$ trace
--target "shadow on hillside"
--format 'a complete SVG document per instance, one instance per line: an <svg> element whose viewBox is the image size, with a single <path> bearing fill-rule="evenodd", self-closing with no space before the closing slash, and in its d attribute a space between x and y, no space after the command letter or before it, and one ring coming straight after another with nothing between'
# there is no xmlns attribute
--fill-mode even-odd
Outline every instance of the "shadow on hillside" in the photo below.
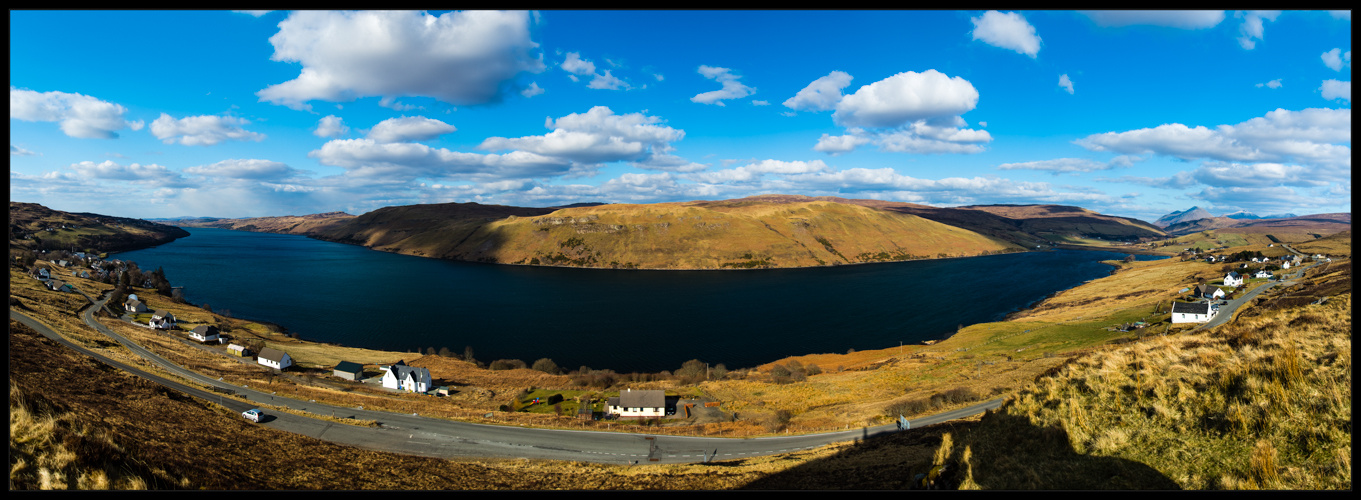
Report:
<svg viewBox="0 0 1361 500"><path fill-rule="evenodd" d="M934 454L941 444L943 434L952 434L953 445L947 468L940 481L946 489L955 489L965 476L967 467L959 461L967 444L972 454L968 462L974 482L986 490L1076 490L1099 489L1135 490L1143 489L1168 490L1180 489L1179 485L1158 471L1142 463L1125 459L1078 453L1069 444L1067 432L1060 428L1033 426L1027 418L992 412L978 422L949 423L866 438L832 456L816 460L761 478L746 485L743 489L915 489L914 477L930 471Z"/></svg>

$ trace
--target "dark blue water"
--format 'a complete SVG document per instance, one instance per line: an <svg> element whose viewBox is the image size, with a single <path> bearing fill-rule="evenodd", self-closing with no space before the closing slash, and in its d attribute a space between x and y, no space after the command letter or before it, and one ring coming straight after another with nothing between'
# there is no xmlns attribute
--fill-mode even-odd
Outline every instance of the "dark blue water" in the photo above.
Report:
<svg viewBox="0 0 1361 500"><path fill-rule="evenodd" d="M550 358L568 370L584 365L623 372L674 370L690 359L748 368L789 355L881 348L947 337L960 325L995 321L1050 294L1108 274L1112 268L1098 261L1125 257L1120 253L1064 250L969 258L816 268L739 271L638 271L507 266L447 261L393 254L297 236L190 227L191 236L157 247L116 255L149 270L162 266L173 285L184 286L187 300L237 317L275 322L309 340L396 351L447 347L458 354L471 345L478 360Z"/></svg>

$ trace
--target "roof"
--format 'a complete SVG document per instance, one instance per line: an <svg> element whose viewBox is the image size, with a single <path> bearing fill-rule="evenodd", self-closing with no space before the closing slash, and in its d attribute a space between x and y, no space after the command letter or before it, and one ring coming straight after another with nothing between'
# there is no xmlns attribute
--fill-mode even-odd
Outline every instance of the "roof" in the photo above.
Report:
<svg viewBox="0 0 1361 500"><path fill-rule="evenodd" d="M258 357L279 363L281 363L286 354L282 351L269 347L266 347L259 352Z"/></svg>
<svg viewBox="0 0 1361 500"><path fill-rule="evenodd" d="M1227 277L1236 279L1241 277L1242 276L1235 272L1230 271L1232 272L1228 273Z"/></svg>
<svg viewBox="0 0 1361 500"><path fill-rule="evenodd" d="M215 335L219 334L218 327L211 325L200 325L192 330L193 333L206 336L209 335Z"/></svg>
<svg viewBox="0 0 1361 500"><path fill-rule="evenodd" d="M1171 313L1176 314L1176 313L1189 314L1208 315L1210 310L1210 303L1192 303L1174 302Z"/></svg>
<svg viewBox="0 0 1361 500"><path fill-rule="evenodd" d="M658 408L665 407L665 398L664 391L660 390L645 390L635 391L627 390L620 393L620 406L625 407L654 408Z"/></svg>
<svg viewBox="0 0 1361 500"><path fill-rule="evenodd" d="M421 380L430 377L428 369L423 367L412 367L404 364L392 365L390 370L395 377L399 380L405 379L410 374L414 380Z"/></svg>
<svg viewBox="0 0 1361 500"><path fill-rule="evenodd" d="M353 362L345 361L341 361L335 366L334 370L349 373L362 373L363 369L362 365Z"/></svg>
<svg viewBox="0 0 1361 500"><path fill-rule="evenodd" d="M167 311L162 310L158 310L154 313L153 317L157 317L164 318L172 315Z"/></svg>

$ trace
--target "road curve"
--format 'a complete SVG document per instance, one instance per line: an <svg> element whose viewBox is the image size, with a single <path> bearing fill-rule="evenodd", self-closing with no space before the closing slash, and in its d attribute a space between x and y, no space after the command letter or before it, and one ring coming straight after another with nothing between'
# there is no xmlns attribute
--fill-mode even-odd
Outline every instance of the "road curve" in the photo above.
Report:
<svg viewBox="0 0 1361 500"><path fill-rule="evenodd" d="M374 450L440 458L523 458L615 463L688 463L777 454L814 448L834 443L856 440L898 431L896 424L860 428L828 433L752 438L695 437L591 431L528 428L469 423L420 416L336 406L287 398L221 382L175 365L96 322L91 314L110 298L106 295L81 311L81 318L91 327L128 347L132 352L193 383L229 391L245 401L176 380L155 375L76 345L35 319L11 309L10 316L49 338L109 365L195 397L221 404L237 412L264 404L282 406L319 415L378 421L379 427L361 427L265 409L268 418L260 425L342 444ZM974 415L1001 406L1001 398L941 414L910 420L910 429Z"/></svg>
<svg viewBox="0 0 1361 500"><path fill-rule="evenodd" d="M1223 324L1230 320L1237 309L1267 290L1276 286L1291 286L1297 283L1294 279L1298 279L1302 277L1305 270L1318 265L1317 262L1308 266L1300 267L1290 274L1292 281L1280 281L1256 288L1238 298L1228 301L1211 320L1192 331L1206 330Z"/></svg>

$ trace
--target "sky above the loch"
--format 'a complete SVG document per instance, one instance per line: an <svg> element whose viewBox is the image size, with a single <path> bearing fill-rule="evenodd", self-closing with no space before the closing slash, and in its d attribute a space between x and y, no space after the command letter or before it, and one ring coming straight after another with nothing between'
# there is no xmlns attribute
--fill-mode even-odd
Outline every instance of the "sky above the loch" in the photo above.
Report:
<svg viewBox="0 0 1361 500"><path fill-rule="evenodd" d="M61 210L147 218L190 216L245 217L344 211L356 215L386 206L450 202L547 207L582 202L647 203L786 194L891 200L939 206L1057 203L1148 220L1197 205L1217 215L1243 210L1258 214L1351 212L1351 11L530 11L250 11L10 11L10 198Z"/></svg>

